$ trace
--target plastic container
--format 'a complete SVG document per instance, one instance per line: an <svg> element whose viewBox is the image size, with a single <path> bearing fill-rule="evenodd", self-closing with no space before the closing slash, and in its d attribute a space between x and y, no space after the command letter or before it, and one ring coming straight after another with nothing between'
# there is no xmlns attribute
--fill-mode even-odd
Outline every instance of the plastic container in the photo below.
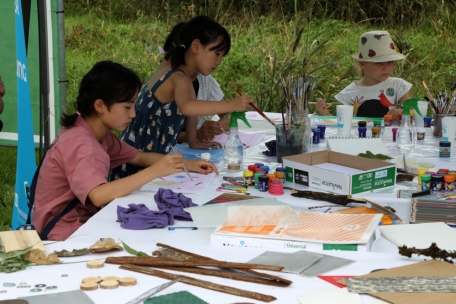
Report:
<svg viewBox="0 0 456 304"><path fill-rule="evenodd" d="M421 141L425 139L425 131L424 127L418 127L417 129L416 127L417 141Z"/></svg>
<svg viewBox="0 0 456 304"><path fill-rule="evenodd" d="M449 158L451 154L451 142L447 141L440 141L439 146L439 156L443 158Z"/></svg>
<svg viewBox="0 0 456 304"><path fill-rule="evenodd" d="M359 127L366 127L367 125L366 121L359 121L358 124Z"/></svg>
<svg viewBox="0 0 456 304"><path fill-rule="evenodd" d="M419 168L417 171L418 177L418 184L421 185L421 176L427 172L427 169L423 168Z"/></svg>
<svg viewBox="0 0 456 304"><path fill-rule="evenodd" d="M320 129L320 140L324 140L325 138L325 134L326 126L324 125L318 125L317 128Z"/></svg>
<svg viewBox="0 0 456 304"><path fill-rule="evenodd" d="M313 135L312 138L312 143L315 144L319 144L320 142L320 129L318 128L312 128Z"/></svg>
<svg viewBox="0 0 456 304"><path fill-rule="evenodd" d="M279 179L282 183L282 185L285 181L285 172L281 171L277 171L277 168L275 173L276 179Z"/></svg>
<svg viewBox="0 0 456 304"><path fill-rule="evenodd" d="M382 119L374 119L373 122L374 127L377 126L381 128L382 124Z"/></svg>
<svg viewBox="0 0 456 304"><path fill-rule="evenodd" d="M444 178L444 187L445 191L452 192L454 190L455 186L455 176L449 175L445 175Z"/></svg>
<svg viewBox="0 0 456 304"><path fill-rule="evenodd" d="M386 114L388 115L384 115L384 125L385 127L387 126L391 126L392 124L392 122L393 116L391 115Z"/></svg>
<svg viewBox="0 0 456 304"><path fill-rule="evenodd" d="M366 138L366 136L367 128L365 127L358 127L358 134L359 138Z"/></svg>
<svg viewBox="0 0 456 304"><path fill-rule="evenodd" d="M267 166L263 165L265 166L260 166L259 168L264 170L267 175L269 171L269 166Z"/></svg>
<svg viewBox="0 0 456 304"><path fill-rule="evenodd" d="M431 184L430 185L431 179L431 175L427 174L423 174L422 176L421 174L421 188L423 191L430 190Z"/></svg>
<svg viewBox="0 0 456 304"><path fill-rule="evenodd" d="M450 169L440 168L442 169L438 169L437 174L446 175L448 174L449 170Z"/></svg>
<svg viewBox="0 0 456 304"><path fill-rule="evenodd" d="M254 187L256 188L254 189L259 189L259 176L265 175L262 173L255 173L254 175L254 179L253 179L255 183Z"/></svg>
<svg viewBox="0 0 456 304"><path fill-rule="evenodd" d="M379 126L374 126L372 129L372 137L375 138L380 138L381 131L381 127Z"/></svg>
<svg viewBox="0 0 456 304"><path fill-rule="evenodd" d="M267 175L260 175L258 178L259 183L258 184L258 189L260 192L264 192L268 191L268 185L269 179Z"/></svg>
<svg viewBox="0 0 456 304"><path fill-rule="evenodd" d="M396 141L397 133L398 128L392 128L392 137L394 143Z"/></svg>
<svg viewBox="0 0 456 304"><path fill-rule="evenodd" d="M252 186L253 184L253 177L254 173L252 171L248 170L247 170L243 172L244 179L244 183L248 186Z"/></svg>
<svg viewBox="0 0 456 304"><path fill-rule="evenodd" d="M437 192L443 190L444 190L444 180L442 175L436 175L438 174L431 176L431 190L435 192ZM422 178L423 180L423 177Z"/></svg>
<svg viewBox="0 0 456 304"><path fill-rule="evenodd" d="M255 172L255 169L259 167L255 165L249 165L248 167L248 171L249 170L253 172Z"/></svg>
<svg viewBox="0 0 456 304"><path fill-rule="evenodd" d="M211 155L210 153L201 153L200 157L201 159L206 161L210 161Z"/></svg>
<svg viewBox="0 0 456 304"><path fill-rule="evenodd" d="M426 116L427 117L423 117L424 125L425 128L429 128L431 127L432 117Z"/></svg>

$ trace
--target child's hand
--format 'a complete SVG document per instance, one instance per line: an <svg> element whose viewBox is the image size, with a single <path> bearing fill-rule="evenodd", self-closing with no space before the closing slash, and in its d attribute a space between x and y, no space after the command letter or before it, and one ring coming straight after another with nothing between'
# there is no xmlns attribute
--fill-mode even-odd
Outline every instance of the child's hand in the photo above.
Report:
<svg viewBox="0 0 456 304"><path fill-rule="evenodd" d="M3 80L2 80L0 76L0 96L3 97L5 95L6 91Z"/></svg>
<svg viewBox="0 0 456 304"><path fill-rule="evenodd" d="M327 105L326 101L321 98L318 98L316 104L316 108L320 115L330 116L331 115L327 107Z"/></svg>
<svg viewBox="0 0 456 304"><path fill-rule="evenodd" d="M154 171L159 173L159 176L167 176L172 174L179 173L183 171L184 164L184 160L181 155L182 154L179 153L175 154L167 155L163 157L151 167Z"/></svg>
<svg viewBox="0 0 456 304"><path fill-rule="evenodd" d="M222 145L218 142L210 141L206 141L196 140L191 146L191 148L196 149L213 149L222 148Z"/></svg>
<svg viewBox="0 0 456 304"><path fill-rule="evenodd" d="M253 104L254 100L252 96L246 95L242 95L230 100L232 111L233 112L243 112L253 108L252 107L251 104Z"/></svg>
<svg viewBox="0 0 456 304"><path fill-rule="evenodd" d="M187 170L203 174L208 174L214 172L218 175L219 173L216 167L213 163L207 161L201 160L192 160L184 159L184 163Z"/></svg>
<svg viewBox="0 0 456 304"><path fill-rule="evenodd" d="M222 128L219 122L215 121L205 121L199 130L197 130L197 138L200 140L211 140L217 135L222 134L224 130Z"/></svg>
<svg viewBox="0 0 456 304"><path fill-rule="evenodd" d="M393 117L392 121L399 121L399 115L402 114L402 109L392 109L386 114L388 115L392 115Z"/></svg>

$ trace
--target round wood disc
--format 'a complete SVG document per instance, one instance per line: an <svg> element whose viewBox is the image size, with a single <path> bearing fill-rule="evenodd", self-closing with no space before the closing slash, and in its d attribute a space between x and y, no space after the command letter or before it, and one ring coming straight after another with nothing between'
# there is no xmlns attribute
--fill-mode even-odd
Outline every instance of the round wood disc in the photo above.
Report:
<svg viewBox="0 0 456 304"><path fill-rule="evenodd" d="M108 281L103 281L100 283L100 287L103 289L114 289L118 288L119 284L119 282L114 280L106 280Z"/></svg>
<svg viewBox="0 0 456 304"><path fill-rule="evenodd" d="M84 291L90 291L98 289L98 284L93 282L89 282L87 283L83 283L80 285L80 289Z"/></svg>
<svg viewBox="0 0 456 304"><path fill-rule="evenodd" d="M133 286L137 284L137 282L136 278L132 277L124 277L119 279L119 284L122 286Z"/></svg>
<svg viewBox="0 0 456 304"><path fill-rule="evenodd" d="M91 260L93 261L88 261L86 265L89 268L93 269L100 268L104 267L104 261L96 260Z"/></svg>
<svg viewBox="0 0 456 304"><path fill-rule="evenodd" d="M109 276L105 277L101 280L103 281L107 281L111 280L115 281L119 281L119 277L115 276Z"/></svg>
<svg viewBox="0 0 456 304"><path fill-rule="evenodd" d="M82 283L97 283L97 284L102 281L101 277L97 276L98 277L87 277L82 280Z"/></svg>

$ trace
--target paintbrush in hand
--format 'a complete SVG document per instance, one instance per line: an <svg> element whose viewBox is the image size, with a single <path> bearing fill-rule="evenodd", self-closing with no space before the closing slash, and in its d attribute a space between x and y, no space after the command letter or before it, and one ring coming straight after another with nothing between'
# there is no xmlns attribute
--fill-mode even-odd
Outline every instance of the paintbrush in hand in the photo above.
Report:
<svg viewBox="0 0 456 304"><path fill-rule="evenodd" d="M275 123L271 120L257 107L253 104L250 104L254 109L270 123L275 127L276 127ZM236 91L239 96L243 95L238 91L240 90L236 90Z"/></svg>
<svg viewBox="0 0 456 304"><path fill-rule="evenodd" d="M191 180L192 181L194 181L190 175L188 171L185 167L185 165L183 168L188 176ZM175 154L177 154L177 151L173 148L175 147L171 146L172 149Z"/></svg>

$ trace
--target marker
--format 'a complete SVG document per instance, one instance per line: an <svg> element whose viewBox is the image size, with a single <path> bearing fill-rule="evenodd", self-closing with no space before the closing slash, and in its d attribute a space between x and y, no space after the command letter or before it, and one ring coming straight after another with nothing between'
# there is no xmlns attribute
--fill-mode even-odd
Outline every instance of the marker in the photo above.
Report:
<svg viewBox="0 0 456 304"><path fill-rule="evenodd" d="M171 226L167 228L169 229L168 230L186 229L195 230L199 229L197 227L183 226Z"/></svg>

